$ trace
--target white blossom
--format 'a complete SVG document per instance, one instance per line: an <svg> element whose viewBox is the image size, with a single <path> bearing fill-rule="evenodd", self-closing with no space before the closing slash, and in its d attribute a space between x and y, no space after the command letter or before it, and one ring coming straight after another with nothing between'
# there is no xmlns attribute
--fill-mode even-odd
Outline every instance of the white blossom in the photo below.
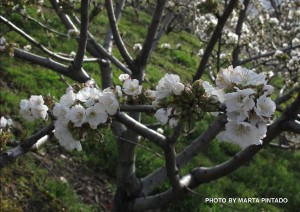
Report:
<svg viewBox="0 0 300 212"><path fill-rule="evenodd" d="M164 43L162 44L161 44L160 48L165 49L171 49L171 45L168 43Z"/></svg>
<svg viewBox="0 0 300 212"><path fill-rule="evenodd" d="M178 125L179 120L174 117L170 119L169 121L169 125L172 129L173 128Z"/></svg>
<svg viewBox="0 0 300 212"><path fill-rule="evenodd" d="M246 111L244 112L251 110L255 105L255 103L252 96L255 92L253 89L247 88L249 89L238 90L235 92L225 94L225 100L226 108L227 112L240 111Z"/></svg>
<svg viewBox="0 0 300 212"><path fill-rule="evenodd" d="M70 120L69 119L70 108L63 105L59 103L55 103L53 110L53 114L57 119L58 120L62 123L66 125L67 125Z"/></svg>
<svg viewBox="0 0 300 212"><path fill-rule="evenodd" d="M176 45L176 49L181 49L182 45L181 43L177 43Z"/></svg>
<svg viewBox="0 0 300 212"><path fill-rule="evenodd" d="M123 85L123 92L124 90L125 94L135 96L140 94L142 90L142 86L139 85L139 81L135 79L131 80L132 79L129 79L125 81Z"/></svg>
<svg viewBox="0 0 300 212"><path fill-rule="evenodd" d="M28 120L31 121L34 119L42 118L44 120L46 119L47 115L48 108L44 103L43 97L41 95L37 96L38 95L32 95L29 100L30 101L24 100L23 99L20 103L20 112L23 117Z"/></svg>
<svg viewBox="0 0 300 212"><path fill-rule="evenodd" d="M79 35L79 31L76 29L69 29L67 33L68 40L69 39L75 37Z"/></svg>
<svg viewBox="0 0 300 212"><path fill-rule="evenodd" d="M156 87L157 94L156 97L158 99L162 99L166 97L172 93L172 92L176 95L180 95L181 93L184 89L184 86L181 82L180 84L180 79L178 75L172 74L166 74L163 78L159 80L158 84Z"/></svg>
<svg viewBox="0 0 300 212"><path fill-rule="evenodd" d="M114 94L115 93L109 92L103 92L103 94L99 97L99 101L104 107L106 112L110 115L114 115L116 114L119 107L119 103Z"/></svg>
<svg viewBox="0 0 300 212"><path fill-rule="evenodd" d="M31 45L27 45L23 47L24 50L28 52L31 52L29 51L33 48L32 47Z"/></svg>
<svg viewBox="0 0 300 212"><path fill-rule="evenodd" d="M123 93L122 95L122 88L120 86L116 86L115 88L115 92L118 97L122 97Z"/></svg>
<svg viewBox="0 0 300 212"><path fill-rule="evenodd" d="M216 84L219 88L226 89L230 89L234 86L233 85L231 78L231 74L232 75L234 71L232 66L230 66L226 69L224 69L217 74L216 80Z"/></svg>
<svg viewBox="0 0 300 212"><path fill-rule="evenodd" d="M89 126L93 129L97 129L97 126L101 123L106 123L108 116L103 105L99 103L94 104L96 105L90 107L86 109L86 121L91 125Z"/></svg>
<svg viewBox="0 0 300 212"><path fill-rule="evenodd" d="M269 118L274 114L276 107L274 101L272 101L270 97L267 97L267 93L265 93L257 99L256 107L254 109L257 115L262 118Z"/></svg>
<svg viewBox="0 0 300 212"><path fill-rule="evenodd" d="M131 78L130 75L126 74L122 74L118 77L121 82L123 82Z"/></svg>
<svg viewBox="0 0 300 212"><path fill-rule="evenodd" d="M0 128L5 128L7 125L7 119L6 118L2 116L0 120Z"/></svg>
<svg viewBox="0 0 300 212"><path fill-rule="evenodd" d="M243 86L252 85L256 86L257 85L261 85L266 84L265 76L262 73L258 74L251 70L249 70L240 66L237 66L234 70L233 74L231 75L231 79L233 83L243 85Z"/></svg>
<svg viewBox="0 0 300 212"><path fill-rule="evenodd" d="M75 127L81 127L82 125L86 120L85 109L82 105L78 104L74 106L73 106L70 111L68 115L68 118L73 122Z"/></svg>
<svg viewBox="0 0 300 212"><path fill-rule="evenodd" d="M20 101L20 111L19 111L23 118L29 121L33 121L34 119L30 110L30 102L31 101L27 100L24 99Z"/></svg>
<svg viewBox="0 0 300 212"><path fill-rule="evenodd" d="M246 122L229 121L225 126L226 130L219 134L218 138L223 141L227 141L240 145L243 149L251 145L260 145L261 141L259 137L258 129L250 123Z"/></svg>
<svg viewBox="0 0 300 212"><path fill-rule="evenodd" d="M161 108L156 111L155 115L154 115L159 122L163 125L166 125L169 119L169 116L171 113L172 108L170 106L167 110L167 108Z"/></svg>
<svg viewBox="0 0 300 212"><path fill-rule="evenodd" d="M76 149L79 151L83 150L82 149L81 143L79 141L75 140L71 133L67 127L67 126L60 122L61 121L56 121L54 125L55 127L54 134L55 136L58 140L61 146L62 146L68 150L71 150Z"/></svg>
<svg viewBox="0 0 300 212"><path fill-rule="evenodd" d="M64 105L65 106L70 108L75 102L76 100L76 94L74 94L73 90L70 90L60 98L60 104Z"/></svg>
<svg viewBox="0 0 300 212"><path fill-rule="evenodd" d="M178 83L174 85L173 92L175 95L181 95L181 94L184 89L184 85L182 83Z"/></svg>
<svg viewBox="0 0 300 212"><path fill-rule="evenodd" d="M136 43L135 45L134 43L133 50L136 51L141 51L142 49L142 45L140 43Z"/></svg>
<svg viewBox="0 0 300 212"><path fill-rule="evenodd" d="M41 95L37 96L38 95L32 95L29 100L30 102L30 106L32 107L37 106L45 104L44 103L43 97Z"/></svg>
<svg viewBox="0 0 300 212"><path fill-rule="evenodd" d="M216 96L218 97L218 101L223 102L224 102L225 94L223 90L224 89L219 89L212 86L209 82L205 81L203 81L202 86L204 87L206 94L208 94L210 96Z"/></svg>
<svg viewBox="0 0 300 212"><path fill-rule="evenodd" d="M145 97L152 99L154 99L156 96L156 91L155 91L148 89L144 92Z"/></svg>
<svg viewBox="0 0 300 212"><path fill-rule="evenodd" d="M31 112L33 116L35 119L42 118L44 120L46 119L47 115L48 107L45 105L39 105L35 106L32 106L31 108Z"/></svg>

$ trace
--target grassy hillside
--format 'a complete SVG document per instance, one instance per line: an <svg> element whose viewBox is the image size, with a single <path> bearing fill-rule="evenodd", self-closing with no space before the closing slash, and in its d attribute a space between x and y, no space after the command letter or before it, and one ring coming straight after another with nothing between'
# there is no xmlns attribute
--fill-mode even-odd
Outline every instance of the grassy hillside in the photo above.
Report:
<svg viewBox="0 0 300 212"><path fill-rule="evenodd" d="M1 211L102 211L109 210L111 206L116 164L116 147L113 135L105 129L103 143L85 142L82 152L67 152L58 146L58 142L54 139L42 149L38 151L19 158L10 166L0 172L0 201ZM171 205L166 211L255 211L290 211L300 207L300 165L300 153L267 148L253 159L253 161L232 174L214 182L200 186L195 192L182 201ZM18 117L18 106L21 99L27 98L32 94L46 95L50 93L57 97L64 93L66 86L57 73L1 54L0 73L0 100L1 106L0 115L8 115L14 119L18 127L18 140L30 135L34 130L42 127L43 123L29 123ZM196 37L185 32L165 34L160 43L169 42L173 49L159 49L155 52L148 65L146 78L148 86L153 86L166 73L178 73L184 81L190 80L199 63L200 58L196 54L201 45ZM126 8L120 23L120 30L124 36L124 40L132 55L136 55L131 48L135 43L142 42L147 30L145 26L150 21L148 14L140 13L138 21L132 8ZM49 40L46 32L42 30L34 23L15 14L8 18L19 26L24 26L24 31L32 35L44 45L67 54L76 48L75 40L54 36ZM211 166L220 163L234 155L239 149L235 145L213 141L208 148L192 161L181 173L187 173L194 165ZM205 197L252 197L277 197L288 198L288 204L212 204L204 203ZM137 174L141 177L164 164L164 160L153 153L138 146L137 153ZM92 22L96 25L90 29L102 44L107 26L107 19L104 13ZM199 123L196 131L187 138L183 137L177 144L178 151L197 135L206 129L210 120L209 117ZM49 20L49 24L62 32L67 33L59 21L50 10L45 9L45 19ZM28 43L14 32L10 32L5 36L8 41L17 43L21 48ZM100 82L99 68L97 64L85 64L84 68L90 73L96 81ZM115 83L120 72L114 68ZM174 49L178 42L182 44L182 50ZM35 8L29 8L28 13L34 15ZM146 146L150 144L142 140L141 143ZM144 115L145 122L151 118ZM169 186L165 183L160 189Z"/></svg>

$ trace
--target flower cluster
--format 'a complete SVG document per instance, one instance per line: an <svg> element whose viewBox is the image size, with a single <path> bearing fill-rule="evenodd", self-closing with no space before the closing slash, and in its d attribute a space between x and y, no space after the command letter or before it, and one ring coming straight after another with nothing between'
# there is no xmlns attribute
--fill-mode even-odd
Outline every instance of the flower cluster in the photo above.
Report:
<svg viewBox="0 0 300 212"><path fill-rule="evenodd" d="M224 102L226 106L226 113L228 118L228 122L226 125L226 130L217 137L221 140L226 140L238 144L243 148L253 144L257 145L261 144L261 140L265 137L267 129L267 125L270 121L276 109L275 103L271 100L270 95L273 90L273 86L267 85L264 74L258 74L245 68L239 66L233 69L231 65L230 67L219 72L216 79L216 84L219 89L223 89L225 91Z"/></svg>
<svg viewBox="0 0 300 212"><path fill-rule="evenodd" d="M37 96L38 95L32 95L29 100L25 99L20 101L20 113L25 119L29 121L33 121L40 118L44 120L47 118L48 105L47 107L46 104L45 106L43 97L41 95Z"/></svg>
<svg viewBox="0 0 300 212"><path fill-rule="evenodd" d="M2 147L5 146L5 145L10 139L12 135L10 130L13 125L13 123L12 119L8 118L7 120L6 118L2 116L0 120L0 150L2 150Z"/></svg>
<svg viewBox="0 0 300 212"><path fill-rule="evenodd" d="M13 124L12 118L11 120L10 118L6 119L6 118L2 116L0 120L0 134L1 136L3 132L10 132L10 128Z"/></svg>
<svg viewBox="0 0 300 212"><path fill-rule="evenodd" d="M164 108L164 104L168 96L180 96L184 89L184 85L180 82L180 79L178 75L170 74L166 74L158 83L157 87L156 85L155 101L152 103L155 108L160 108L156 111L155 116L159 122L163 125L166 125L168 122L171 127L175 127L178 123L178 119L176 116L176 112L174 107L170 106Z"/></svg>
<svg viewBox="0 0 300 212"><path fill-rule="evenodd" d="M197 81L191 86L182 84L178 75L170 74L166 74L158 83L156 87L156 96L155 101L152 102L153 106L157 109L155 116L159 122L163 125L169 124L170 127L174 127L178 124L180 119L183 126L183 131L190 133L194 128L194 124L198 119L202 118L205 112L214 111L218 110L220 105L219 102L218 97L216 97L217 91L209 94L205 94L205 86L203 85L207 83L201 80Z"/></svg>
<svg viewBox="0 0 300 212"><path fill-rule="evenodd" d="M89 129L96 129L99 125L108 123L110 121L109 116L113 115L117 113L119 107L119 103L113 90L109 88L102 91L102 93L98 88L85 87L76 93L71 88L61 97L59 102L55 103L53 110L53 114L57 119L55 123L55 130L54 135L59 141L59 143L67 149L71 150L76 148L77 150L81 150L81 145L80 140L85 140L85 136ZM76 129L80 128L80 132Z"/></svg>
<svg viewBox="0 0 300 212"><path fill-rule="evenodd" d="M118 97L123 97L121 96L125 97L122 99L120 98L120 102L121 102L129 104L148 104L152 102L155 98L156 92L152 90L148 89L144 89L137 79L133 79L127 74L121 74L119 77L120 82L123 83L122 88L119 86L115 86L118 91ZM124 100L126 101L121 101Z"/></svg>

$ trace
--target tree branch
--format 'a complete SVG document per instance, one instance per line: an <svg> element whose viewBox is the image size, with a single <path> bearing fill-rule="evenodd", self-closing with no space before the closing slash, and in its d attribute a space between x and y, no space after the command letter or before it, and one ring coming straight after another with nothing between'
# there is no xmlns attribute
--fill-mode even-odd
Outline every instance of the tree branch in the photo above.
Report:
<svg viewBox="0 0 300 212"><path fill-rule="evenodd" d="M53 57L54 58L58 59L62 61L71 62L73 61L73 58L64 57L51 51L44 46L38 42L36 40L26 33L11 22L7 20L7 19L0 15L0 21L4 23L8 26L13 30L23 37L31 43L40 49L45 53Z"/></svg>
<svg viewBox="0 0 300 212"><path fill-rule="evenodd" d="M244 21L246 17L246 14L250 0L244 0L244 9L240 12L236 28L235 32L238 36L238 41L240 41L240 37L242 33L242 29ZM238 62L239 53L240 49L239 42L234 50L233 49L232 56L232 63L233 67L237 67L236 66Z"/></svg>
<svg viewBox="0 0 300 212"><path fill-rule="evenodd" d="M179 154L177 155L176 159L176 163L178 168L182 167L185 165L202 150L210 143L212 139L216 137L219 132L224 128L226 121L226 116L222 115L221 115L218 120L213 123L213 124L209 126L207 130L197 138ZM166 167L161 167L152 173L142 179L143 189L143 194L146 195L153 191L156 188L163 182L167 179L166 171Z"/></svg>
<svg viewBox="0 0 300 212"><path fill-rule="evenodd" d="M260 54L255 56L253 56L250 58L242 60L237 63L237 65L242 65L249 62L260 59L265 57L269 57L274 55L275 54L277 50L275 50L264 54ZM286 52L288 52L294 49L300 48L300 44L298 45L292 46L280 49L279 50L285 53Z"/></svg>
<svg viewBox="0 0 300 212"><path fill-rule="evenodd" d="M164 20L160 29L155 37L155 38L152 45L149 55L151 56L152 53L157 46L159 41L160 40L162 36L165 32L170 24L174 18L174 15L170 12L169 12L164 19Z"/></svg>
<svg viewBox="0 0 300 212"><path fill-rule="evenodd" d="M51 123L50 125L42 129L38 132L22 142L16 147L8 150L0 154L0 170L7 165L13 161L13 159L17 158L17 157L26 153L31 150L34 145L36 146L34 148L38 147L35 144L41 140L44 140L46 135L47 136L50 135L54 129L54 123Z"/></svg>
<svg viewBox="0 0 300 212"><path fill-rule="evenodd" d="M81 17L80 34L78 44L77 52L72 66L73 70L73 71L77 73L81 71L82 67L83 60L85 53L87 44L88 34L88 27L89 21L88 17L89 5L89 1L85 0L81 0Z"/></svg>
<svg viewBox="0 0 300 212"><path fill-rule="evenodd" d="M45 25L39 21L28 15L27 14L27 18L32 21L34 22L46 30L56 34L60 36L65 37L66 37L67 39L68 35L60 32L56 30L52 29L49 27Z"/></svg>
<svg viewBox="0 0 300 212"><path fill-rule="evenodd" d="M216 43L221 35L223 28L224 27L227 20L232 12L234 8L234 7L238 1L236 0L231 0L225 9L225 10L223 14L219 19L215 29L205 50L202 58L196 73L193 78L193 81L200 79L205 70L207 64L210 56Z"/></svg>
<svg viewBox="0 0 300 212"><path fill-rule="evenodd" d="M107 50L101 46L95 39L92 34L88 32L89 40L88 38L87 49L92 56L93 54L93 57L101 58L110 60L113 64L125 73L130 74L131 76L131 71L125 66L116 58L109 52L105 51ZM57 14L60 18L63 23L68 30L73 29L77 30L76 26L74 24L70 19L69 16L64 14L59 11L57 0L50 0L51 3Z"/></svg>
<svg viewBox="0 0 300 212"><path fill-rule="evenodd" d="M147 62L152 48L151 48L155 39L156 33L158 29L161 18L162 17L166 2L166 0L157 0L156 8L152 17L152 20L148 28L147 35L142 47L142 49L140 53L137 57L135 62L140 69L141 70L143 70L146 65Z"/></svg>
<svg viewBox="0 0 300 212"><path fill-rule="evenodd" d="M42 57L38 55L19 49L15 48L14 51L14 56L17 58L21 59L26 60L35 64L37 64L50 69L58 73L66 76L76 81L84 83L90 79L89 75L83 70L81 72L77 73L71 72L68 66L62 64L55 61L50 58Z"/></svg>
<svg viewBox="0 0 300 212"><path fill-rule="evenodd" d="M172 187L173 188L176 190L181 188L179 172L176 162L176 158L175 143L171 142L167 139L167 142L165 150L164 149L165 157L166 171Z"/></svg>
<svg viewBox="0 0 300 212"><path fill-rule="evenodd" d="M123 58L128 65L131 70L134 70L135 68L135 64L134 66L133 60L126 48L124 43L121 37L118 29L117 22L114 12L112 2L112 0L105 0L105 2L107 10L108 18L110 23L110 27L112 31L113 35L113 39L114 39L118 49Z"/></svg>
<svg viewBox="0 0 300 212"><path fill-rule="evenodd" d="M129 112L129 111L144 112L155 112L155 110L153 106L151 105L121 105L120 107L120 111Z"/></svg>
<svg viewBox="0 0 300 212"><path fill-rule="evenodd" d="M153 142L163 149L165 148L166 137L153 130L148 128L139 122L135 120L126 114L124 113L120 113L116 115L115 114L116 119L120 122L122 123L130 129L134 131Z"/></svg>

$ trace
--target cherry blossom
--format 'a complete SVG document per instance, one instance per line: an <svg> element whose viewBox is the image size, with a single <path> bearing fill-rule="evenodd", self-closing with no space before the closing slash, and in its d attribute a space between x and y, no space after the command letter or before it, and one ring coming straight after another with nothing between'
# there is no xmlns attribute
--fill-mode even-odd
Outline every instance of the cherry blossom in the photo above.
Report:
<svg viewBox="0 0 300 212"><path fill-rule="evenodd" d="M75 127L81 127L82 125L86 120L85 109L82 105L78 104L74 106L73 106L70 111L68 115L68 118L73 122Z"/></svg>
<svg viewBox="0 0 300 212"><path fill-rule="evenodd" d="M106 123L107 121L108 116L103 105L99 103L94 104L96 105L90 107L86 109L86 121L91 125L89 126L93 129L97 129L97 126L102 123Z"/></svg>
<svg viewBox="0 0 300 212"><path fill-rule="evenodd" d="M141 94L142 88L143 87L139 85L139 81L135 79L129 79L125 80L125 81L123 85L123 89L124 93L128 95L135 96Z"/></svg>

